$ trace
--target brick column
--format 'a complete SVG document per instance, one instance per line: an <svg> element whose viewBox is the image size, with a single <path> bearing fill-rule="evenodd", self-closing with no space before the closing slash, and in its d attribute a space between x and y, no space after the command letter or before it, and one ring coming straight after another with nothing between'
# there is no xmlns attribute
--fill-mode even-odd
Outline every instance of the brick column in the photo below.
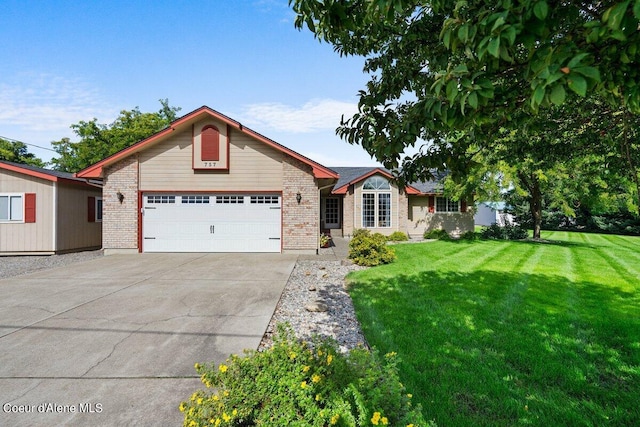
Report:
<svg viewBox="0 0 640 427"><path fill-rule="evenodd" d="M103 190L103 246L105 254L123 252L138 252L138 164L137 155L132 155L106 168ZM119 191L124 197L122 204L118 199L117 195Z"/></svg>
<svg viewBox="0 0 640 427"><path fill-rule="evenodd" d="M282 203L283 207L282 218L283 251L313 253L319 248L319 232L320 208L319 191L311 167L291 157L283 155L283 188ZM302 196L299 204L296 198L297 192Z"/></svg>

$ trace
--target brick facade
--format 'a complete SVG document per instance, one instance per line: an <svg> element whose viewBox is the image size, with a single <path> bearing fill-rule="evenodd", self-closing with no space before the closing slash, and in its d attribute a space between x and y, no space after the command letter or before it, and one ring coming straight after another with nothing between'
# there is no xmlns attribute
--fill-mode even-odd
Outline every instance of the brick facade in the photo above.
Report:
<svg viewBox="0 0 640 427"><path fill-rule="evenodd" d="M320 200L318 186L313 176L311 167L291 157L284 155L283 161L282 225L283 251L294 251L315 252L319 246L319 218ZM296 200L297 192L301 194L301 203Z"/></svg>
<svg viewBox="0 0 640 427"><path fill-rule="evenodd" d="M397 230L404 233L408 233L408 196L404 190L400 190L398 196L398 225Z"/></svg>
<svg viewBox="0 0 640 427"><path fill-rule="evenodd" d="M105 252L138 251L138 162L137 155L132 155L106 168L103 191L103 246ZM118 199L117 195L119 191L124 197L122 204Z"/></svg>
<svg viewBox="0 0 640 427"><path fill-rule="evenodd" d="M353 186L349 186L348 192L344 195L343 204L343 236L350 237L353 233L355 227L354 220L355 205L354 204L355 199Z"/></svg>

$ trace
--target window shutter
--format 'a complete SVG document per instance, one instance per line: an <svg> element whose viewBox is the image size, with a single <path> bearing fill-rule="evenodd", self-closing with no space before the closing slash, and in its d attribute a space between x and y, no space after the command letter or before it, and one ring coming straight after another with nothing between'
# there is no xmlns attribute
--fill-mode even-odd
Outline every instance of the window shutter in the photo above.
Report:
<svg viewBox="0 0 640 427"><path fill-rule="evenodd" d="M95 212L96 204L96 198L94 197L88 197L88 222L95 222L96 220L96 210Z"/></svg>
<svg viewBox="0 0 640 427"><path fill-rule="evenodd" d="M460 211L463 212L463 213L467 211L467 202L465 200L461 200L460 205Z"/></svg>
<svg viewBox="0 0 640 427"><path fill-rule="evenodd" d="M435 196L428 196L428 209L429 213L434 213L435 211Z"/></svg>
<svg viewBox="0 0 640 427"><path fill-rule="evenodd" d="M207 126L202 129L201 134L201 161L219 161L219 133L218 129L212 126Z"/></svg>
<svg viewBox="0 0 640 427"><path fill-rule="evenodd" d="M24 217L25 223L36 223L36 193L25 193L25 208Z"/></svg>

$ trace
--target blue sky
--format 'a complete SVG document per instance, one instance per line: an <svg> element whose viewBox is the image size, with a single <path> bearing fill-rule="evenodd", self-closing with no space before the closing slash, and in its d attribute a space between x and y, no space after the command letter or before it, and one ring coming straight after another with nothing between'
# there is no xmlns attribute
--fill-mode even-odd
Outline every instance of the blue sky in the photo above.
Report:
<svg viewBox="0 0 640 427"><path fill-rule="evenodd" d="M196 1L29 1L0 0L0 122L0 136L47 147L51 141L67 137L77 140L68 126L81 120L98 119L100 123L111 123L122 109L129 110L137 106L144 112L160 109L159 99L168 98L171 105L181 107L183 115L205 104L260 133L327 166L366 165L376 164L361 147L348 145L334 134L341 116L349 117L357 110L357 91L363 88L368 78L362 71L363 58L341 58L330 45L319 43L308 30L298 31L293 26L294 15L286 0ZM30 146L29 150L46 161L56 154Z"/></svg>

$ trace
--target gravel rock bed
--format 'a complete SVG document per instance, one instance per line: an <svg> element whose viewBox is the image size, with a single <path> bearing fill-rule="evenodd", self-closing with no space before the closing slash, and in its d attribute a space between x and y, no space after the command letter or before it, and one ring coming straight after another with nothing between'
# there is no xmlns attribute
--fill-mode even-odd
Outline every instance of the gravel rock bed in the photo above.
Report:
<svg viewBox="0 0 640 427"><path fill-rule="evenodd" d="M349 272L363 268L345 261L309 260L299 259L288 281L261 343L258 349L265 349L272 345L272 337L278 323L288 322L299 339L310 342L314 336L334 339L338 344L341 351L345 352L353 348L367 344L356 317L351 298L345 288L345 277ZM309 309L320 311L309 311Z"/></svg>
<svg viewBox="0 0 640 427"><path fill-rule="evenodd" d="M41 270L65 266L73 263L90 260L104 255L102 250L96 250L56 255L38 256L34 255L26 256L14 256L0 257L0 279L8 278Z"/></svg>

